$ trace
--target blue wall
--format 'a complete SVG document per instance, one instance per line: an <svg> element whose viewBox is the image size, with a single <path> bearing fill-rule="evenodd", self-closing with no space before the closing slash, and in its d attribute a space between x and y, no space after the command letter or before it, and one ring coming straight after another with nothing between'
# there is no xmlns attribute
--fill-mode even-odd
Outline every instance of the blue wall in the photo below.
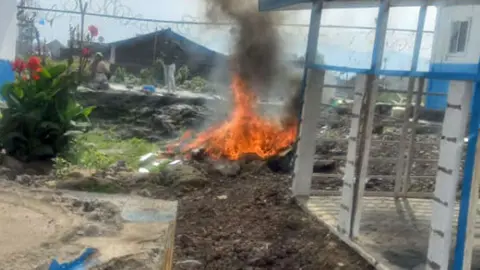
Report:
<svg viewBox="0 0 480 270"><path fill-rule="evenodd" d="M0 91L1 89L5 83L13 82L15 78L15 75L13 71L12 72L12 67L10 61L6 60L1 60L0 58Z"/></svg>
<svg viewBox="0 0 480 270"><path fill-rule="evenodd" d="M476 74L478 69L478 64L460 64L442 63L440 64L432 64L430 68L432 72L441 72L464 73L469 73ZM425 107L429 109L437 109L442 110L446 108L447 102L447 96L438 96L428 95L426 98ZM427 92L444 93L448 93L449 81L439 80L430 80L427 88Z"/></svg>

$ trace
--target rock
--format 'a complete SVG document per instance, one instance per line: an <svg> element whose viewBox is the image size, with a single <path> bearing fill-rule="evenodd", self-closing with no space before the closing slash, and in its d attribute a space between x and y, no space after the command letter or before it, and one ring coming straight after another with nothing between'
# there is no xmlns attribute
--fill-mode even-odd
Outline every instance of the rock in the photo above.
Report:
<svg viewBox="0 0 480 270"><path fill-rule="evenodd" d="M141 189L143 190L139 190L137 193L136 191L137 195L144 197L150 198L152 197L152 193L147 189Z"/></svg>
<svg viewBox="0 0 480 270"><path fill-rule="evenodd" d="M170 185L174 187L183 186L202 187L209 182L208 181L205 175L199 170L189 165L183 164L172 166L167 166L162 173L166 180L166 185Z"/></svg>
<svg viewBox="0 0 480 270"><path fill-rule="evenodd" d="M185 260L177 262L176 263L176 268L183 270L189 270L202 269L204 268L202 263L200 261L196 260L188 259L190 260Z"/></svg>
<svg viewBox="0 0 480 270"><path fill-rule="evenodd" d="M24 173L28 172L28 174L35 175L33 174L40 175L47 175L52 171L53 167L53 162L49 161L44 161L28 162L30 163L20 161L10 156L3 156L3 165L16 173Z"/></svg>
<svg viewBox="0 0 480 270"><path fill-rule="evenodd" d="M15 170L14 172L11 168L10 170L10 168L1 166L0 169L0 174L1 176L5 176L10 180L14 180L16 176Z"/></svg>
<svg viewBox="0 0 480 270"><path fill-rule="evenodd" d="M19 183L19 184L26 185L31 185L33 182L33 177L29 175L17 175L15 179L15 181Z"/></svg>
<svg viewBox="0 0 480 270"><path fill-rule="evenodd" d="M241 169L240 164L239 166L238 162L232 161L215 161L213 164L213 168L224 176L234 176L238 175Z"/></svg>

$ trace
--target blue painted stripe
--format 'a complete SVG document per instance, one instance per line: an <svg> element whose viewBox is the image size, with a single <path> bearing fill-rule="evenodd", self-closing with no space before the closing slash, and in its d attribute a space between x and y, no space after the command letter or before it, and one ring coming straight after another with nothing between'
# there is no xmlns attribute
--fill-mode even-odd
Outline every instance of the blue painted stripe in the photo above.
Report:
<svg viewBox="0 0 480 270"><path fill-rule="evenodd" d="M431 79L448 81L451 80L467 81L480 82L480 75L476 73L447 72L423 71L394 70L377 70L356 68L328 65L312 64L308 64L307 67L313 69L341 72L348 73L353 73L369 75L387 76L400 77L410 77Z"/></svg>
<svg viewBox="0 0 480 270"><path fill-rule="evenodd" d="M0 59L0 90L2 89L5 84L13 82L15 79L15 74L12 68L11 62L8 60L6 60ZM5 99L1 96L1 91L0 94L0 100L4 101L3 100Z"/></svg>
<svg viewBox="0 0 480 270"><path fill-rule="evenodd" d="M465 242L467 234L467 225L469 209L470 193L472 186L472 181L475 163L475 158L479 124L480 104L480 83L476 83L473 97L471 117L469 124L469 139L467 148L467 152L464 169L464 175L462 184L462 188L458 221L457 237L454 258L454 265L453 270L463 270L465 251ZM479 64L478 72L480 75L480 62Z"/></svg>
<svg viewBox="0 0 480 270"><path fill-rule="evenodd" d="M258 0L258 5L259 11L270 11L283 8L297 4L308 3L312 2L312 0Z"/></svg>
<svg viewBox="0 0 480 270"><path fill-rule="evenodd" d="M430 66L430 72L463 73L472 74L477 72L478 66L477 64L462 64L440 63L435 63ZM425 108L431 109L444 110L447 104L447 96L426 96ZM428 84L427 91L428 92L443 93L447 93L449 88L449 81L441 80L430 80Z"/></svg>
<svg viewBox="0 0 480 270"><path fill-rule="evenodd" d="M382 0L378 10L377 20L376 24L374 44L372 55L371 66L371 70L380 70L383 56L385 39L386 26L384 23L386 19L388 23L388 15L389 1Z"/></svg>

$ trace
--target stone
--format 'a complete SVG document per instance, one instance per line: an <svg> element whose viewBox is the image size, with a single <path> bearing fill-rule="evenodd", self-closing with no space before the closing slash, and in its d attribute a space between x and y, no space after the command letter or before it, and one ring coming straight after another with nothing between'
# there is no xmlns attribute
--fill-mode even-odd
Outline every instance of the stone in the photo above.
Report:
<svg viewBox="0 0 480 270"><path fill-rule="evenodd" d="M240 164L239 166L238 162L232 161L214 161L213 166L213 168L224 176L229 176L229 177L238 175L241 169Z"/></svg>
<svg viewBox="0 0 480 270"><path fill-rule="evenodd" d="M202 187L209 182L204 173L192 166L185 164L180 164L173 166L167 166L162 173L164 176L166 185L170 185L174 187L183 186Z"/></svg>
<svg viewBox="0 0 480 270"><path fill-rule="evenodd" d="M176 263L177 268L178 266L178 269L185 270L203 269L203 265L200 261L191 259L187 260L185 260L177 262Z"/></svg>

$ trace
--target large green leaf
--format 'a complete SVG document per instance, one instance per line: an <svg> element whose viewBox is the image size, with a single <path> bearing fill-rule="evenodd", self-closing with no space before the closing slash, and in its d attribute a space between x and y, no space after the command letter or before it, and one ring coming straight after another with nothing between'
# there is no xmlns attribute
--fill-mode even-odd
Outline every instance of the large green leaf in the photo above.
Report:
<svg viewBox="0 0 480 270"><path fill-rule="evenodd" d="M81 110L79 114L76 115L82 115L86 117L88 117L91 113L96 107L97 106L91 106L83 108L83 110Z"/></svg>
<svg viewBox="0 0 480 270"><path fill-rule="evenodd" d="M0 142L11 156L24 160L38 159L56 155L60 151L67 150L73 136L86 131L91 125L88 117L95 107L83 107L76 100L74 94L78 85L76 73L68 72L65 65L46 67L37 81L17 79L15 83L2 87L1 92L7 102L7 108L1 111L3 116L0 120Z"/></svg>
<svg viewBox="0 0 480 270"><path fill-rule="evenodd" d="M50 74L52 79L54 79L63 74L67 69L67 65L63 64L59 64L54 66L48 67L48 71Z"/></svg>

